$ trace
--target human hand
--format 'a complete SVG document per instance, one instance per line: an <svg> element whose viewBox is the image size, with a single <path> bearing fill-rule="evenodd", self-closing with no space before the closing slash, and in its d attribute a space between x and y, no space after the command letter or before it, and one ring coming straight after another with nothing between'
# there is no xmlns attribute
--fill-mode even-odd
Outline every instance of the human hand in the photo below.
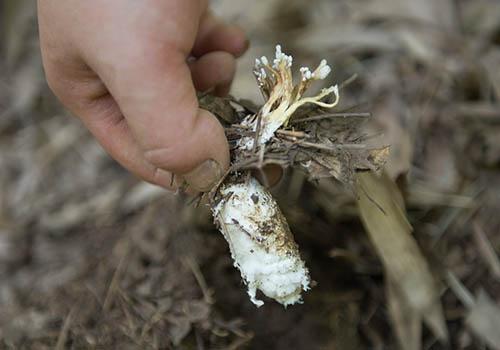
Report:
<svg viewBox="0 0 500 350"><path fill-rule="evenodd" d="M68 109L79 117L108 153L130 171L146 181L168 188L175 188L173 174L184 179L193 190L207 191L222 175L229 164L229 151L223 128L211 113L199 108L195 91L213 90L220 95L227 94L235 71L235 58L243 54L247 47L246 39L241 29L220 22L207 10L207 0L86 0L38 0L38 6L41 46L46 76L51 89Z"/></svg>

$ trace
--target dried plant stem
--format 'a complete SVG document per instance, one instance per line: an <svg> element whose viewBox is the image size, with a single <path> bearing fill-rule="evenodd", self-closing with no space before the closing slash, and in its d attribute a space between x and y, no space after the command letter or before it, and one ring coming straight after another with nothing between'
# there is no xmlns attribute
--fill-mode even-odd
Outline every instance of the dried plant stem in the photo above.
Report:
<svg viewBox="0 0 500 350"><path fill-rule="evenodd" d="M363 112L355 113L357 112L351 112L349 113L331 113L323 114L315 116L298 119L292 120L291 119L290 124L295 124L305 122L317 121L326 119L335 118L345 118L356 117L369 118L371 117L371 113Z"/></svg>
<svg viewBox="0 0 500 350"><path fill-rule="evenodd" d="M366 145L362 144L338 144L330 145L320 144L303 141L297 141L297 145L298 144L304 147L317 149L320 150L326 151L335 152L342 149L366 149Z"/></svg>

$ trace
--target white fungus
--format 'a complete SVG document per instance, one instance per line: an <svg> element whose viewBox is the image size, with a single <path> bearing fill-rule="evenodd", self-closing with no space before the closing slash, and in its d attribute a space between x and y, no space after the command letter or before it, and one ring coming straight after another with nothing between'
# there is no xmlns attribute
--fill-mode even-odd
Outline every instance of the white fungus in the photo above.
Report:
<svg viewBox="0 0 500 350"><path fill-rule="evenodd" d="M331 71L331 67L328 65L326 60L322 60L314 72L307 67L300 68L302 79L297 85L294 85L291 69L293 60L292 57L283 53L280 45L277 45L272 67L269 66L269 61L264 55L260 59L256 59L254 71L259 86L264 94L268 99L260 111L261 115L261 125L258 143L262 145L270 140L278 128L286 124L294 112L300 107L308 103L318 105L325 108L331 108L337 105L339 98L337 85L331 87L327 89L323 89L319 95L312 97L305 97L303 96L312 81L325 79ZM252 136L240 139L240 145L248 149L252 149L254 141ZM252 126L253 131L257 130L256 124L258 119L251 115L242 123L248 126ZM335 98L332 103L322 102L322 99L333 93Z"/></svg>
<svg viewBox="0 0 500 350"><path fill-rule="evenodd" d="M301 292L309 289L310 280L307 268L301 258L296 244L285 219L272 195L252 177L247 178L241 177L239 183L228 183L219 188L220 200L213 210L214 217L229 245L235 266L239 269L246 284L251 301L259 307L264 303L256 297L257 290L286 306L301 301ZM324 59L314 72L304 66L300 70L302 78L298 84L294 84L291 69L293 58L283 53L280 45L277 45L272 67L265 56L255 60L254 72L259 86L267 101L256 115L249 115L240 124L257 134L243 137L238 142L237 147L238 151L249 151L270 141L278 129L286 125L296 110L306 104L313 104L326 108L334 107L339 101L339 93L337 84L323 90L315 97L303 97L312 81L325 79L332 70ZM334 98L333 102L322 101L333 94Z"/></svg>
<svg viewBox="0 0 500 350"><path fill-rule="evenodd" d="M301 290L308 290L310 281L308 271L300 256L298 249L285 219L273 197L257 180L251 178L248 183L232 184L222 188L221 195L229 197L214 208L214 214L223 234L228 242L235 266L240 270L242 277L248 288L248 293L252 302L259 307L264 302L256 298L256 290L261 290L264 295L274 299L285 306L301 302Z"/></svg>
<svg viewBox="0 0 500 350"><path fill-rule="evenodd" d="M327 65L327 61L323 59L320 63L320 64L316 70L313 74L316 79L323 80L330 74L331 70L331 69L329 65Z"/></svg>

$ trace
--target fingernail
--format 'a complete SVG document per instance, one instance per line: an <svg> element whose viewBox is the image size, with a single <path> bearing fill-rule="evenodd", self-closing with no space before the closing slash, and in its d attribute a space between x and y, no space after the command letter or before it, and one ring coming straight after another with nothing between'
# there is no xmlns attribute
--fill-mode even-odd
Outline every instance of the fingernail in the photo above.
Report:
<svg viewBox="0 0 500 350"><path fill-rule="evenodd" d="M250 45L250 40L247 38L245 38L244 45L244 52L245 52L249 49Z"/></svg>
<svg viewBox="0 0 500 350"><path fill-rule="evenodd" d="M245 38L242 44L242 46L239 51L237 55L235 56L239 57L243 56L248 50L250 46L250 40L247 38Z"/></svg>
<svg viewBox="0 0 500 350"><path fill-rule="evenodd" d="M184 175L184 179L191 188L197 191L205 192L211 189L222 176L223 174L222 168L220 166L216 161L210 159L204 162L190 172Z"/></svg>
<svg viewBox="0 0 500 350"><path fill-rule="evenodd" d="M156 169L155 178L154 180L155 184L164 188L171 191L175 190L178 187L175 181L175 178L173 174L164 170L160 169Z"/></svg>

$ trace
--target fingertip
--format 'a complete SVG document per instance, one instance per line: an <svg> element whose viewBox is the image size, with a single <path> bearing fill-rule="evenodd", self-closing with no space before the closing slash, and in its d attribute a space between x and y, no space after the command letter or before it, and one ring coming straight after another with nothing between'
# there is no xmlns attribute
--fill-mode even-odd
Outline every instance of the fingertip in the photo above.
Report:
<svg viewBox="0 0 500 350"><path fill-rule="evenodd" d="M209 53L190 63L190 67L193 81L195 88L199 91L213 91L215 95L224 96L228 94L236 71L236 62L234 57L226 52L219 51Z"/></svg>
<svg viewBox="0 0 500 350"><path fill-rule="evenodd" d="M230 25L225 25L226 29L226 40L227 40L226 44L228 48L228 52L232 53L237 58L242 56L249 48L250 42L244 31L240 26L233 24L228 24Z"/></svg>
<svg viewBox="0 0 500 350"><path fill-rule="evenodd" d="M208 156L204 159L211 159L217 162L223 173L229 168L230 162L230 156L229 145L226 137L225 130L215 115L208 111L199 108L199 122L196 127L194 134L198 135L203 141L200 143L201 147L208 148Z"/></svg>
<svg viewBox="0 0 500 350"><path fill-rule="evenodd" d="M205 161L210 159L215 161L223 171L229 167L229 148L223 127L212 113L198 108L197 114L193 121L193 125L191 129L184 131L179 130L171 139L165 139L163 144L144 152L144 156L146 160L157 168L165 169L179 175L184 175L190 172Z"/></svg>
<svg viewBox="0 0 500 350"><path fill-rule="evenodd" d="M229 24L222 21L217 18L210 13L208 13L202 20L200 24L198 36L193 49L193 55L199 57L214 51L224 51L229 53L236 57L242 56L247 50L249 46L249 41L243 29L239 26L235 24Z"/></svg>
<svg viewBox="0 0 500 350"><path fill-rule="evenodd" d="M183 176L183 177L186 182L191 188L193 190L201 192L206 192L215 186L224 173L224 170L218 162L211 159L208 159L196 167L191 171Z"/></svg>

